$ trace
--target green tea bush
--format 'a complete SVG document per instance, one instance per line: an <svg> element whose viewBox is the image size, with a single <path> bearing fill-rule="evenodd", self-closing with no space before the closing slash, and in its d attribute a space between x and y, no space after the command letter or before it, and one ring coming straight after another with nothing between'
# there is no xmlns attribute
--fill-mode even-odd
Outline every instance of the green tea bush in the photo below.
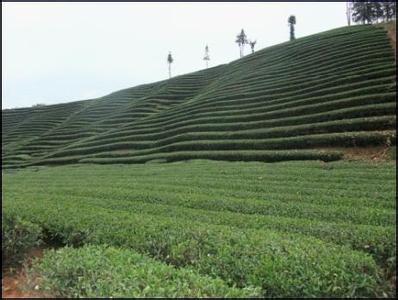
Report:
<svg viewBox="0 0 398 300"><path fill-rule="evenodd" d="M56 250L47 251L42 259L35 262L29 272L32 285L38 284L40 290L47 291L59 297L144 297L250 297L259 296L261 289L252 287L241 289L230 287L222 280L198 274L193 269L178 269L132 251L125 249L103 246L88 245L81 248L63 248ZM38 283L33 280L37 277L41 278Z"/></svg>
<svg viewBox="0 0 398 300"><path fill-rule="evenodd" d="M2 262L8 265L18 264L22 262L28 250L34 247L39 245L40 241L41 233L41 228L37 225L30 222L24 220L16 216L5 213L2 217Z"/></svg>
<svg viewBox="0 0 398 300"><path fill-rule="evenodd" d="M392 146L389 150L389 158L392 160L396 160L396 146Z"/></svg>
<svg viewBox="0 0 398 300"><path fill-rule="evenodd" d="M43 201L40 206L32 205L25 209L18 208L20 214L38 223L54 235L62 236L65 244L70 244L75 234L84 231L88 232L85 243L104 244L133 249L178 267L192 267L201 274L219 277L228 283L241 288L255 286L261 287L263 296L277 297L316 297L329 296L341 297L353 295L358 296L375 296L382 291L377 280L380 271L372 258L364 253L353 251L348 247L325 243L317 239L289 233L282 234L271 230L241 230L225 226L205 224L171 218L138 214L118 210L117 215L114 210L75 203L64 203L61 213L58 209L58 204L51 201ZM9 207L6 209L13 210L17 207Z"/></svg>
<svg viewBox="0 0 398 300"><path fill-rule="evenodd" d="M156 128L144 130L135 129L101 136L94 140L85 142L83 147L97 146L117 142L130 141L133 139L136 141L167 138L168 137L184 133L229 131L276 127L285 126L300 125L310 123L340 120L347 118L351 119L365 117L395 114L396 110L396 103L381 103L383 104L364 105L347 109L340 109L329 111L326 113L322 113L276 119L247 122L217 123L210 123L190 125L182 125L173 129L164 129L160 132L153 133ZM55 153L50 157L54 157L60 154ZM80 148L77 146L72 149Z"/></svg>
<svg viewBox="0 0 398 300"><path fill-rule="evenodd" d="M226 151L177 151L166 153L160 153L138 156L111 158L86 158L80 157L79 163L98 163L102 164L121 163L143 163L150 160L157 159L162 159L171 162L184 160L199 159L238 161L252 161L273 162L291 160L321 160L326 162L339 160L343 157L343 153L338 151L323 151L301 150L293 150L289 151L285 150L279 151ZM51 163L58 164L62 159L49 159L44 161L45 165Z"/></svg>

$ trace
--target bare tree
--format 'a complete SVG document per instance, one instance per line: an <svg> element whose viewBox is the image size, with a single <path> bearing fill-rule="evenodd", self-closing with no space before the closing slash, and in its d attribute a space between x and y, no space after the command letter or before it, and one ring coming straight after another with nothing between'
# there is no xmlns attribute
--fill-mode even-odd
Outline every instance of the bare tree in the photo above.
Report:
<svg viewBox="0 0 398 300"><path fill-rule="evenodd" d="M169 52L167 59L168 65L169 63L169 69L168 67L169 73L169 78L171 78L171 63L173 63L173 61L174 61L172 57L171 52Z"/></svg>
<svg viewBox="0 0 398 300"><path fill-rule="evenodd" d="M208 68L208 62L210 61L209 50L208 45L206 45L205 50L205 55L203 59L204 60L206 61L206 68Z"/></svg>
<svg viewBox="0 0 398 300"><path fill-rule="evenodd" d="M252 41L249 41L250 46L252 51L252 53L254 53L254 49L256 42L256 40Z"/></svg>

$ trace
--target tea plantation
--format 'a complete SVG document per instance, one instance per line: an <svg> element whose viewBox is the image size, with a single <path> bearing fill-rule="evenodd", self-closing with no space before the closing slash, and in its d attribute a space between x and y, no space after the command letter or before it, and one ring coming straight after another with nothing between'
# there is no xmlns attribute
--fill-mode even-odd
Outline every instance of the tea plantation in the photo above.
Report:
<svg viewBox="0 0 398 300"><path fill-rule="evenodd" d="M3 184L3 213L41 226L45 242L78 247L54 253L36 267L41 277L45 277L47 287L63 296L118 295L199 296L248 295L277 297L318 296L373 296L380 297L396 293L390 282L395 273L396 229L395 164L391 162L375 164L364 162L285 162L270 164L254 162L222 162L198 160L189 162L175 162L167 164L101 165L78 165L32 168L6 171ZM126 278L136 278L143 282L140 288ZM110 246L109 261L102 258L108 250L100 245ZM147 280L148 272L154 272L154 277ZM124 287L118 283L123 276ZM192 290L181 287L186 285L191 286ZM89 244L99 246L85 248Z"/></svg>
<svg viewBox="0 0 398 300"><path fill-rule="evenodd" d="M173 161L192 159L204 159L246 161L319 160L329 161L341 159L342 153L333 150L334 147L345 147L395 144L396 134L396 77L394 53L385 30L381 27L363 25L339 28L270 47L227 64L163 81L122 90L101 98L63 104L2 111L2 150L3 168L42 165L76 163L140 163L152 160Z"/></svg>
<svg viewBox="0 0 398 300"><path fill-rule="evenodd" d="M396 144L396 77L394 53L383 27L363 25L336 29L270 47L227 64L153 83L122 90L100 98L62 104L2 111L2 159L3 183L2 206L3 262L18 263L26 250L40 243L50 248L27 269L29 287L55 297L378 297L396 297L396 160L347 160L342 149L364 149L375 146L388 150Z"/></svg>

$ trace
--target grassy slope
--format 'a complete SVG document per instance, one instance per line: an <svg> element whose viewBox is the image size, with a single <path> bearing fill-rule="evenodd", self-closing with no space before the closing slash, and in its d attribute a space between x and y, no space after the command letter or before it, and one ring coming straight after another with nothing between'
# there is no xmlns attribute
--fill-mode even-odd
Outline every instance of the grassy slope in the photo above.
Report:
<svg viewBox="0 0 398 300"><path fill-rule="evenodd" d="M153 159L170 161L193 158L202 158L224 160L250 160L269 161L293 159L311 159L334 160L341 156L337 153L329 153L326 149L321 153L315 149L330 147L344 147L395 144L396 80L394 53L385 30L381 27L367 26L351 26L328 31L267 48L228 64L154 83L123 90L98 99L34 108L2 110L3 140L2 149L3 167L13 167L34 164L54 164L84 162L107 163L124 163L145 162Z"/></svg>
<svg viewBox="0 0 398 300"><path fill-rule="evenodd" d="M392 278L395 269L396 177L395 163L372 164L361 162L335 162L328 164L317 162L284 162L276 164L261 164L254 162L225 162L196 161L165 164L126 165L73 165L50 168L41 167L4 171L3 209L6 214L17 215L44 228L48 238L71 245L92 244L107 244L136 251L178 268L189 268L200 274L220 278L231 286L243 287L258 286L264 296L379 296L395 293L388 286L387 278ZM58 269L60 275L49 266L43 271L57 289L65 284L62 268L77 270L78 266L64 261L61 256L52 259L61 259ZM84 260L82 267L88 275L83 280L90 281L92 271ZM88 252L87 256L91 263L96 258ZM119 289L110 282L110 289Z"/></svg>

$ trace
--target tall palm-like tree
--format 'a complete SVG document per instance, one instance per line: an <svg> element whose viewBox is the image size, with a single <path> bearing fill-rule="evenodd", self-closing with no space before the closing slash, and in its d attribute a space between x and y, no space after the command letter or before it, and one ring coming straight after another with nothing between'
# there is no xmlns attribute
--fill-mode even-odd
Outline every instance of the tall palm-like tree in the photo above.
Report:
<svg viewBox="0 0 398 300"><path fill-rule="evenodd" d="M167 58L167 61L169 66L168 71L169 69L169 78L171 78L171 63L173 63L173 61L174 61L172 56L170 51Z"/></svg>
<svg viewBox="0 0 398 300"><path fill-rule="evenodd" d="M296 23L296 17L293 15L291 15L288 19L288 24L290 27L290 40L294 40L295 38L295 30L294 26Z"/></svg>
<svg viewBox="0 0 398 300"><path fill-rule="evenodd" d="M249 43L248 42L247 37L243 29L242 29L240 34L236 36L238 37L237 38L235 42L238 43L240 51L240 57L243 57L244 45Z"/></svg>
<svg viewBox="0 0 398 300"><path fill-rule="evenodd" d="M205 51L205 55L203 59L204 60L206 61L206 68L208 68L208 63L210 59L209 52L208 44L207 46L206 44Z"/></svg>

